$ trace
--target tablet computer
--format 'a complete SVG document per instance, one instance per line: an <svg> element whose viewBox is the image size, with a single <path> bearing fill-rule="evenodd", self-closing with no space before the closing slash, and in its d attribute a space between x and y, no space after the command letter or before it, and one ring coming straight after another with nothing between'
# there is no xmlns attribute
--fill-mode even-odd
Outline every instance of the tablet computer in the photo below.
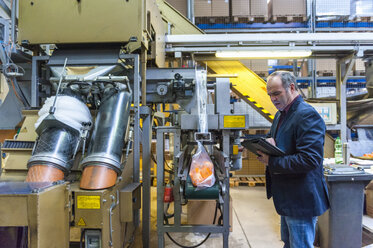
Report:
<svg viewBox="0 0 373 248"><path fill-rule="evenodd" d="M286 155L281 149L273 145L266 141L266 140L267 139L259 137L261 138L254 138L245 140L241 143L244 147L258 156L260 156L257 152L258 150L269 155L276 156L282 156Z"/></svg>

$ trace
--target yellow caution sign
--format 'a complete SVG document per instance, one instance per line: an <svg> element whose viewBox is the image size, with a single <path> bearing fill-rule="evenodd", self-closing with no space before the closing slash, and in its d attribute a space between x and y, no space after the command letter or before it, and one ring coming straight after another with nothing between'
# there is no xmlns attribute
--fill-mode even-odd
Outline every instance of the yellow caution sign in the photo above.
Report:
<svg viewBox="0 0 373 248"><path fill-rule="evenodd" d="M246 124L245 120L245 116L230 116L226 115L228 116L224 116L224 128L245 128L245 124Z"/></svg>
<svg viewBox="0 0 373 248"><path fill-rule="evenodd" d="M100 205L101 199L100 201L100 196L88 195L78 195L77 198L77 208L80 209L100 209Z"/></svg>
<svg viewBox="0 0 373 248"><path fill-rule="evenodd" d="M79 223L78 221L78 226L86 226L86 224L84 220L82 219L84 218L80 218Z"/></svg>

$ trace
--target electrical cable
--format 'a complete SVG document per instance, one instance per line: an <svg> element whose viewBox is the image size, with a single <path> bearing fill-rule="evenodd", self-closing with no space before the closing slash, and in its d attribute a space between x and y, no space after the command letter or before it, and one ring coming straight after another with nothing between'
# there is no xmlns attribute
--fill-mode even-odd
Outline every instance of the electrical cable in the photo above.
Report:
<svg viewBox="0 0 373 248"><path fill-rule="evenodd" d="M80 240L80 246L79 244L80 248L83 248L83 238L85 233L85 229L83 229L81 233Z"/></svg>
<svg viewBox="0 0 373 248"><path fill-rule="evenodd" d="M3 70L4 74L8 79L8 85L10 80L10 85L11 85L16 96L21 103L25 106L30 106L30 104L27 98L23 92L16 79L15 76L11 76L7 75L8 71L18 73L19 69L21 70L24 75L25 73L25 69L20 66L16 65L12 60L11 58L11 54L9 51L12 49L6 49L6 45L2 42L1 46L7 56L6 59L6 64L3 65Z"/></svg>
<svg viewBox="0 0 373 248"><path fill-rule="evenodd" d="M18 90L18 93L19 91L21 97L23 100L23 104L26 106L30 106L30 104L27 98L23 92L16 79L15 77L13 81Z"/></svg>
<svg viewBox="0 0 373 248"><path fill-rule="evenodd" d="M135 236L135 235L137 228L135 227L132 234L131 238L128 240L127 244L125 243L123 243L123 248L127 248L131 247L135 239L134 240Z"/></svg>
<svg viewBox="0 0 373 248"><path fill-rule="evenodd" d="M19 95L18 94L16 88L15 90L15 86L12 80L10 80L10 83L12 87L16 97L17 97L19 101L23 103L23 102Z"/></svg>
<svg viewBox="0 0 373 248"><path fill-rule="evenodd" d="M170 234L167 231L166 234L171 241L178 246L184 248L195 248L200 246L207 241L211 234L212 233L208 233L204 240L199 243L199 244L192 246L186 246L182 245L172 238ZM215 224L216 219L217 215L217 212L219 204L217 201L216 206L214 216L213 224ZM166 219L167 224L168 224L168 220Z"/></svg>

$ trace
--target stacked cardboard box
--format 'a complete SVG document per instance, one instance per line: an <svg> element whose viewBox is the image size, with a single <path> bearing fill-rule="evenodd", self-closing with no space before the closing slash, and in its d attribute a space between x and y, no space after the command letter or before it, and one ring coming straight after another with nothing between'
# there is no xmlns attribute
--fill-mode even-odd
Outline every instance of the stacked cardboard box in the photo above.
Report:
<svg viewBox="0 0 373 248"><path fill-rule="evenodd" d="M268 7L267 0L250 0L250 15L254 17L261 16L265 17L267 20L268 16Z"/></svg>
<svg viewBox="0 0 373 248"><path fill-rule="evenodd" d="M243 17L251 15L250 14L250 0L232 0L232 14L234 17L238 17L243 16Z"/></svg>
<svg viewBox="0 0 373 248"><path fill-rule="evenodd" d="M228 17L229 15L229 1L227 0L213 0L212 3L212 16L217 17Z"/></svg>
<svg viewBox="0 0 373 248"><path fill-rule="evenodd" d="M264 77L267 76L268 76L268 60L264 59L257 59L253 60L241 60L241 64L242 63L248 68L253 71L260 76Z"/></svg>
<svg viewBox="0 0 373 248"><path fill-rule="evenodd" d="M356 59L355 62L355 70L354 74L360 76L360 75L364 75L365 73L365 64L363 60L361 59Z"/></svg>
<svg viewBox="0 0 373 248"><path fill-rule="evenodd" d="M268 60L264 59L254 59L256 60L251 60L251 68L249 68L258 74L258 75L263 76L268 76Z"/></svg>
<svg viewBox="0 0 373 248"><path fill-rule="evenodd" d="M238 171L235 171L235 176L240 176L240 175L244 176L249 175L265 175L265 165L258 160L256 155L252 153L245 149L244 148L243 154L242 165L242 169Z"/></svg>
<svg viewBox="0 0 373 248"><path fill-rule="evenodd" d="M305 18L306 16L306 0L270 0L268 7L269 14L271 19L276 20L278 20L275 18L282 17L300 17ZM291 21L291 19L290 19L286 21Z"/></svg>
<svg viewBox="0 0 373 248"><path fill-rule="evenodd" d="M195 17L208 17L212 16L212 5L211 1L207 0L195 0L194 3L194 13Z"/></svg>
<svg viewBox="0 0 373 248"><path fill-rule="evenodd" d="M325 76L335 76L336 74L336 60L334 59L320 59L316 60L316 70L319 76L323 76L324 74L328 74Z"/></svg>
<svg viewBox="0 0 373 248"><path fill-rule="evenodd" d="M166 0L169 4L179 11L179 12L185 16L187 16L187 0Z"/></svg>

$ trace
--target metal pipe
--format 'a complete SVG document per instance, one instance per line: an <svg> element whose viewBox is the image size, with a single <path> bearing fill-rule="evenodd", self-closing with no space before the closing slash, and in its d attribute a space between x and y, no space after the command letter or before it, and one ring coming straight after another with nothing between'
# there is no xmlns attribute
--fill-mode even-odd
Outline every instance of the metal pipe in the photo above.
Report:
<svg viewBox="0 0 373 248"><path fill-rule="evenodd" d="M193 24L195 23L194 14L194 0L187 0L187 17Z"/></svg>
<svg viewBox="0 0 373 248"><path fill-rule="evenodd" d="M91 141L88 148L88 155L81 163L83 168L83 172L80 187L86 189L99 189L111 187L115 184L117 176L122 173L121 162L122 150L124 146L124 139L127 129L130 111L131 99L132 97L130 93L126 91L121 91L110 96L105 100L103 102L99 110L95 123L94 132L93 130Z"/></svg>
<svg viewBox="0 0 373 248"><path fill-rule="evenodd" d="M48 98L43 107L39 112L39 118L36 124L36 131L39 136L33 150L32 155L27 164L29 170L27 176L26 181L31 182L50 182L62 180L66 174L70 171L75 154L80 143L80 131L85 123L91 122L91 116L87 106L79 99L66 95L59 98L56 104L56 110L54 114L49 114L49 110L53 102L53 98Z"/></svg>
<svg viewBox="0 0 373 248"><path fill-rule="evenodd" d="M12 44L15 44L16 42L16 19L17 5L18 1L17 0L13 0L12 2L11 11L11 40Z"/></svg>
<svg viewBox="0 0 373 248"><path fill-rule="evenodd" d="M42 132L38 139L32 156L28 162L29 171L27 177L27 181L56 181L64 179L64 174L68 173L72 165L71 160L76 149L75 149L79 142L79 132L72 129L55 127L51 126Z"/></svg>
<svg viewBox="0 0 373 248"><path fill-rule="evenodd" d="M147 56L147 51L145 47L143 45L141 48L141 87L142 105L145 106L146 104L146 74Z"/></svg>

